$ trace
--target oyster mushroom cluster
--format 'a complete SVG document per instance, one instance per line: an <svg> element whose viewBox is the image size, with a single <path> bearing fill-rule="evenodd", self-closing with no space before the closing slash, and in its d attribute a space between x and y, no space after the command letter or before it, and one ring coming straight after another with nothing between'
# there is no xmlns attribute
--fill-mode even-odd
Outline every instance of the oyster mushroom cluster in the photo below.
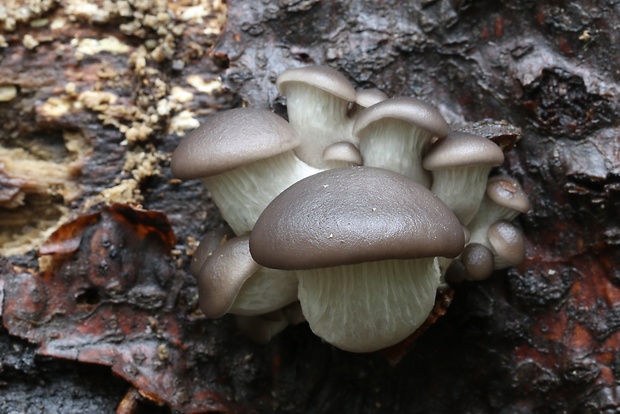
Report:
<svg viewBox="0 0 620 414"><path fill-rule="evenodd" d="M529 202L516 180L501 176L488 178L491 169L504 163L504 154L494 142L480 136L452 131L435 107L413 97L389 98L379 90L356 90L342 74L327 66L310 66L285 71L276 79L279 92L287 98L288 121L265 109L239 108L217 113L186 137L175 150L171 164L173 174L180 179L202 179L234 235L209 234L202 241L193 259L191 271L198 280L200 308L208 318L217 318L229 313L237 315L238 326L254 340L265 342L288 325L306 320L315 334L339 348L354 352L370 352L390 346L408 337L424 323L434 306L437 289L444 283L485 279L496 269L516 265L524 259L524 235L511 221L529 209Z"/></svg>

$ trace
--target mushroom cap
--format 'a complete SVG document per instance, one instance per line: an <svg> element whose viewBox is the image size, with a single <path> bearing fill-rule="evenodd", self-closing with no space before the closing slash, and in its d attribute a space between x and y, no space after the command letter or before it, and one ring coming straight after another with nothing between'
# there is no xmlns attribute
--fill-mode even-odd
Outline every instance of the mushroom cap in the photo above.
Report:
<svg viewBox="0 0 620 414"><path fill-rule="evenodd" d="M478 281L487 279L492 274L494 266L493 255L491 251L482 244L474 242L466 245L461 255L461 261L464 265L466 277L471 280L476 280Z"/></svg>
<svg viewBox="0 0 620 414"><path fill-rule="evenodd" d="M450 285L455 285L461 283L466 277L466 272L465 267L461 260L457 259L452 261L447 270L444 277L446 282Z"/></svg>
<svg viewBox="0 0 620 414"><path fill-rule="evenodd" d="M496 176L489 178L487 184L486 195L495 203L503 207L518 211L525 214L530 208L530 201L517 180L507 176Z"/></svg>
<svg viewBox="0 0 620 414"><path fill-rule="evenodd" d="M369 167L350 167L324 171L295 183L272 201L259 218L250 236L250 250L254 260L266 267L295 270L319 268L392 259L410 259L439 256L454 257L460 253L464 245L464 237L461 225L451 210L435 195L427 189L403 175L382 169Z"/></svg>
<svg viewBox="0 0 620 414"><path fill-rule="evenodd" d="M346 141L340 141L335 143L328 146L323 152L322 157L324 161L339 161L351 163L357 165L361 165L363 160L361 154L359 150L353 143Z"/></svg>
<svg viewBox="0 0 620 414"><path fill-rule="evenodd" d="M488 238L490 243L497 255L502 267L514 266L522 263L525 258L525 238L521 230L507 220L501 220L494 223L489 227L488 234Z"/></svg>
<svg viewBox="0 0 620 414"><path fill-rule="evenodd" d="M195 250L190 263L190 273L195 276L198 275L202 266L208 257L219 247L235 236L234 232L227 226L220 227L209 232L202 238L198 246Z"/></svg>
<svg viewBox="0 0 620 414"><path fill-rule="evenodd" d="M445 120L435 107L419 99L411 97L397 97L382 101L364 110L360 113L353 126L353 136L359 136L360 132L375 122L385 119L396 119L413 124L422 129L437 137L442 138L449 132L449 127Z"/></svg>
<svg viewBox="0 0 620 414"><path fill-rule="evenodd" d="M357 91L355 100L356 104L364 108L367 108L380 102L388 99L388 95L382 91L378 89L363 89Z"/></svg>
<svg viewBox="0 0 620 414"><path fill-rule="evenodd" d="M315 87L347 101L354 102L356 98L356 93L355 89L344 75L337 70L328 66L312 65L303 67L287 69L278 76L276 83L277 88L282 95L286 96L288 87L293 83L301 83Z"/></svg>
<svg viewBox="0 0 620 414"><path fill-rule="evenodd" d="M181 179L190 179L207 177L229 171L262 159L268 158L285 152L299 146L300 140L292 126L282 118L269 110L250 108L237 108L221 112L211 117L199 127L188 134L181 142L173 153L171 163L171 169L174 176Z"/></svg>
<svg viewBox="0 0 620 414"><path fill-rule="evenodd" d="M205 261L197 276L200 308L208 318L218 318L227 313L233 304L241 288L248 278L262 268L252 258L248 250L249 236L241 236L233 238L216 249Z"/></svg>
<svg viewBox="0 0 620 414"><path fill-rule="evenodd" d="M502 150L493 142L481 136L462 132L449 132L444 139L438 140L433 144L423 160L423 168L431 171L446 168L464 167L480 165L481 166L500 166L504 161L504 155Z"/></svg>

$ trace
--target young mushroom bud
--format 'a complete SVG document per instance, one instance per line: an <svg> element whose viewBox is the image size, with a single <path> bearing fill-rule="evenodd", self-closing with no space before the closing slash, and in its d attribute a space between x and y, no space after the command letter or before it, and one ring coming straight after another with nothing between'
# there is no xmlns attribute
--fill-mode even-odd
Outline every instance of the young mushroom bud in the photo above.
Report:
<svg viewBox="0 0 620 414"><path fill-rule="evenodd" d="M488 235L488 239L493 253L495 269L501 269L522 263L525 258L525 238L521 230L510 222L505 220L501 220L489 226Z"/></svg>
<svg viewBox="0 0 620 414"><path fill-rule="evenodd" d="M442 138L448 133L449 127L439 112L433 106L415 98L399 97L382 101L362 111L353 125L353 135L359 139L359 146L365 166L378 167L401 173L428 188L431 184L430 174L422 168L422 157L426 152L431 143L433 137Z"/></svg>
<svg viewBox="0 0 620 414"><path fill-rule="evenodd" d="M332 166L336 168L340 167L357 166L362 165L362 158L359 150L353 143L346 141L342 141L329 145L324 151L322 155L323 160L327 162Z"/></svg>
<svg viewBox="0 0 620 414"><path fill-rule="evenodd" d="M495 143L481 136L460 132L451 132L443 139L439 140L433 144L423 160L423 168L432 172L433 181L431 190L448 205L463 224L468 224L474 216L484 195L487 185L488 174L492 168L501 165L504 161L504 155L502 151Z"/></svg>
<svg viewBox="0 0 620 414"><path fill-rule="evenodd" d="M208 318L218 318L227 313L247 315L257 315L267 313L281 308L297 300L297 280L293 272L289 272L263 268L253 260L249 252L249 236L240 236L230 240L219 247L206 259L200 270L196 275L198 282L200 308Z"/></svg>
<svg viewBox="0 0 620 414"><path fill-rule="evenodd" d="M500 220L505 220L510 221L517 217L520 213L526 213L530 208L530 204L528 199L517 180L506 176L497 176L488 178L486 191L479 208L471 222L467 225L471 232L471 242L477 242L486 245L488 248L487 235L489 227L494 223Z"/></svg>
<svg viewBox="0 0 620 414"><path fill-rule="evenodd" d="M356 91L346 77L335 69L327 66L306 66L306 67L287 69L277 78L276 85L281 94L286 96L288 117L291 124L301 137L301 143L295 150L295 154L303 161L316 168L332 168L332 166L322 158L323 151L332 144L351 139L350 125L348 121L347 112L349 103L355 101Z"/></svg>
<svg viewBox="0 0 620 414"><path fill-rule="evenodd" d="M296 183L274 199L258 220L250 236L250 250L254 259L263 266L278 269L295 270L299 280L299 297L303 313L315 334L339 348L354 352L370 352L395 344L410 335L426 320L434 305L440 274L436 256L456 257L465 246L462 226L449 208L429 190L403 175L382 169L367 167L351 167L325 171Z"/></svg>
<svg viewBox="0 0 620 414"><path fill-rule="evenodd" d="M216 114L187 136L179 145L172 156L171 167L173 174L179 179L190 179L201 178L209 190L224 219L237 235L250 231L259 215L275 196L295 182L320 171L299 160L294 154L292 150L300 144L299 137L292 127L282 118L267 110L247 108L238 108Z"/></svg>
<svg viewBox="0 0 620 414"><path fill-rule="evenodd" d="M492 273L494 268L493 255L489 249L480 243L469 243L464 249L460 257L460 260L464 267L465 273L465 278L469 280L479 281L487 279Z"/></svg>

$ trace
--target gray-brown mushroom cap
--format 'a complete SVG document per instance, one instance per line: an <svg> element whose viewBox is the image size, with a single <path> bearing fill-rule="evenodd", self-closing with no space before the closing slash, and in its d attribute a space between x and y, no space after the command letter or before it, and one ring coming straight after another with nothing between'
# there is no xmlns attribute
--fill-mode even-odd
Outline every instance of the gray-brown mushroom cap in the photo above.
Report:
<svg viewBox="0 0 620 414"><path fill-rule="evenodd" d="M323 160L347 163L357 165L361 165L363 160L359 150L355 145L347 141L339 141L327 147L323 152L322 156Z"/></svg>
<svg viewBox="0 0 620 414"><path fill-rule="evenodd" d="M496 262L496 268L503 268L511 266L515 266L523 262L525 258L525 238L521 230L510 222L505 220L501 220L489 226L488 235L489 241L494 250L497 257Z"/></svg>
<svg viewBox="0 0 620 414"><path fill-rule="evenodd" d="M226 314L233 304L240 290L249 277L258 271L260 267L250 256L248 248L249 236L242 236L234 238L220 246L205 261L197 276L200 308L208 318L218 318Z"/></svg>
<svg viewBox="0 0 620 414"><path fill-rule="evenodd" d="M477 135L461 132L451 132L443 139L439 140L433 144L423 160L423 167L430 171L445 168L451 168L473 166L478 165L483 166L500 166L504 161L504 155L501 149L493 142L483 137Z"/></svg>
<svg viewBox="0 0 620 414"><path fill-rule="evenodd" d="M512 209L521 213L527 213L530 208L530 201L517 180L506 176L495 176L488 179L486 194L493 202L503 207Z"/></svg>
<svg viewBox="0 0 620 414"><path fill-rule="evenodd" d="M174 152L171 161L171 169L174 176L181 179L190 179L206 177L226 172L262 159L268 158L285 152L299 146L300 140L293 128L283 118L268 110L249 108L238 108L218 113L211 117L199 127L191 132L183 139Z"/></svg>
<svg viewBox="0 0 620 414"><path fill-rule="evenodd" d="M277 88L282 95L287 95L287 88L292 83L301 83L315 87L347 101L354 102L356 98L356 93L355 89L344 75L335 69L327 66L312 65L308 66L288 69L278 76L276 83Z"/></svg>
<svg viewBox="0 0 620 414"><path fill-rule="evenodd" d="M395 119L414 124L419 128L424 130L436 137L443 138L449 131L449 127L445 120L435 107L419 99L411 97L398 97L382 101L362 111L356 121L353 127L353 135L359 136L360 132L375 122L385 119Z"/></svg>
<svg viewBox="0 0 620 414"><path fill-rule="evenodd" d="M189 269L191 274L196 277L199 273L204 263L207 259L218 248L234 237L236 235L226 226L224 227L220 227L209 232L202 238L199 245L193 253Z"/></svg>
<svg viewBox="0 0 620 414"><path fill-rule="evenodd" d="M388 99L388 95L382 91L378 89L363 89L357 91L356 99L355 100L356 104L364 108L367 108L380 102Z"/></svg>
<svg viewBox="0 0 620 414"><path fill-rule="evenodd" d="M429 190L400 174L372 167L352 167L325 171L300 181L276 197L259 218L250 236L250 250L254 260L266 267L295 270L318 268L392 259L411 259L436 256L455 257L462 251L464 244L463 230L458 220L450 209Z"/></svg>
<svg viewBox="0 0 620 414"><path fill-rule="evenodd" d="M465 269L466 277L471 280L485 280L492 274L494 265L492 252L485 246L479 243L470 243L465 247L461 256L461 261L463 264Z"/></svg>

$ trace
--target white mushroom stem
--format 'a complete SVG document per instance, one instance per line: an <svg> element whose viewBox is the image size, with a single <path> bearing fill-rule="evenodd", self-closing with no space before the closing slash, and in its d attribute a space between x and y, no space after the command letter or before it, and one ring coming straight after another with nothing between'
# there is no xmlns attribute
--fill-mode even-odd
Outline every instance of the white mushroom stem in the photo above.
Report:
<svg viewBox="0 0 620 414"><path fill-rule="evenodd" d="M422 168L422 156L427 150L430 145L432 136L431 134L404 121L393 119L377 121L360 133L360 141L359 146L365 166L377 167L400 173L429 188L431 184L430 173Z"/></svg>
<svg viewBox="0 0 620 414"><path fill-rule="evenodd" d="M308 164L317 168L329 168L322 158L323 151L332 144L341 141L350 141L355 143L351 133L351 124L347 116L348 102L329 93L312 86L308 86L301 84L287 87L287 110L289 121L300 137L302 143L294 151L299 158Z"/></svg>
<svg viewBox="0 0 620 414"><path fill-rule="evenodd" d="M441 169L432 171L433 182L431 191L439 197L446 205L452 209L454 213L462 224L467 225L472 220L479 208L486 190L488 175L492 167L484 166L471 166L469 167L461 167Z"/></svg>
<svg viewBox="0 0 620 414"><path fill-rule="evenodd" d="M259 315L271 312L284 307L296 301L298 292L298 283L297 278L294 272L281 270L271 269L263 267L251 276L243 285L237 295L233 304L229 310L229 313L239 315Z"/></svg>
<svg viewBox="0 0 620 414"><path fill-rule="evenodd" d="M251 230L256 221L267 205L279 194L297 181L321 171L306 164L298 159L291 150L267 159L257 161L243 167L217 175L203 178L204 185L210 190L213 200L218 207L224 219L238 236Z"/></svg>
<svg viewBox="0 0 620 414"><path fill-rule="evenodd" d="M315 334L339 348L353 352L372 352L397 343L406 338L424 323L434 306L436 291L439 285L440 274L437 262L433 257L413 260L390 260L301 271L297 271L299 279L299 296L303 313Z"/></svg>

